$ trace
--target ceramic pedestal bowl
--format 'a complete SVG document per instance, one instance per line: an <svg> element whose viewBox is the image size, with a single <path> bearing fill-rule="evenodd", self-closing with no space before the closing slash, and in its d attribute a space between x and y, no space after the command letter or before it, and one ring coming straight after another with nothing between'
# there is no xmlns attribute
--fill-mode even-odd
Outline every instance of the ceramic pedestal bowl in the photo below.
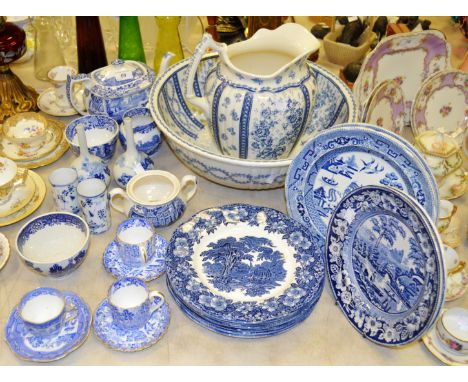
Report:
<svg viewBox="0 0 468 382"><path fill-rule="evenodd" d="M16 240L17 251L22 261L32 270L44 276L61 277L67 275L81 265L85 258L89 243L89 228L86 222L80 217L71 213L61 212L53 212L38 216L25 224L18 233Z"/></svg>
<svg viewBox="0 0 468 382"><path fill-rule="evenodd" d="M157 79L151 91L149 105L153 117L160 129L166 137L169 145L180 160L193 171L213 182L238 189L269 189L283 186L287 170L292 160L304 144L315 134L336 124L356 121L357 115L354 99L348 87L336 76L314 63L308 63L317 80L317 93L312 117L288 158L280 160L250 160L233 158L222 154L216 145L207 123L196 109L186 101L185 92L189 60L184 60L171 67ZM204 94L206 77L217 65L217 54L211 54L204 57L199 67L193 89L198 97Z"/></svg>

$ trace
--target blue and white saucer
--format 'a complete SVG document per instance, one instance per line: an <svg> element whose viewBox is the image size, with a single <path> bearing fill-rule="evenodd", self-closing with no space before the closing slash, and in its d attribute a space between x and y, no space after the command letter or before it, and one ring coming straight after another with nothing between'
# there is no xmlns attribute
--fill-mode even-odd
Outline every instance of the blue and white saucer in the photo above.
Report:
<svg viewBox="0 0 468 382"><path fill-rule="evenodd" d="M155 236L155 245L156 249L154 254L143 267L133 267L128 265L123 262L121 256L119 255L117 242L114 239L107 247L103 256L103 262L105 269L115 277L117 278L128 277L136 277L148 282L157 278L165 272L166 268L165 258L167 247L167 242L162 236Z"/></svg>
<svg viewBox="0 0 468 382"><path fill-rule="evenodd" d="M98 307L95 313L93 325L96 336L106 345L112 349L124 352L133 352L145 349L153 345L160 340L167 330L170 320L170 313L168 304L164 303L159 309L155 309L159 303L159 298L155 298L151 307L151 317L143 327L132 329L127 329L120 327L114 323L109 302L106 298Z"/></svg>
<svg viewBox="0 0 468 382"><path fill-rule="evenodd" d="M30 361L41 362L51 362L63 358L83 344L89 333L92 317L89 309L86 303L78 296L71 292L63 292L67 305L73 305L77 308L78 312L76 317L64 323L60 331L52 334L40 334L32 332L23 321L20 317L16 307L12 310L5 329L5 339L11 349L19 358Z"/></svg>

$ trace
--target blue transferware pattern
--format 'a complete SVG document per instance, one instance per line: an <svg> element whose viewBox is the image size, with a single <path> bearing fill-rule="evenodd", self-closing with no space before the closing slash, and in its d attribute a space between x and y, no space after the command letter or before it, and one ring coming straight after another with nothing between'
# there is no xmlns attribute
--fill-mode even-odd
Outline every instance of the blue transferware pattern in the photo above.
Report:
<svg viewBox="0 0 468 382"><path fill-rule="evenodd" d="M434 220L438 217L438 194L436 182L424 161L412 146L394 138L395 134L374 126L363 124L343 124L320 134L309 141L295 158L288 172L285 190L289 214L295 219L303 224L316 229L323 235L325 235L330 217L335 207L346 194L364 185L379 184L399 189L416 198Z"/></svg>
<svg viewBox="0 0 468 382"><path fill-rule="evenodd" d="M134 124L133 125L134 137L137 150L145 153L150 156L154 155L159 150L162 139L161 135L152 117L149 109L145 107L138 107L127 111L123 114L123 118L127 117L132 118ZM126 150L127 144L125 136L125 131L121 123L119 131L119 139L123 148ZM151 122L140 124L144 122L138 122L138 118L151 118Z"/></svg>
<svg viewBox="0 0 468 382"><path fill-rule="evenodd" d="M106 115L115 119L119 124L122 120L122 116L125 111L137 107L144 107L147 103L150 90L155 78L155 73L150 67L140 62L132 61L114 60L111 65L98 69L88 75L82 74L72 77L68 77L67 82L67 97L76 110L82 114ZM72 93L75 83L84 82L85 89L84 94L84 103L87 109L87 112L79 108L73 97Z"/></svg>
<svg viewBox="0 0 468 382"><path fill-rule="evenodd" d="M78 201L76 190L78 179L71 184L69 184L64 186L52 185L52 191L54 196L54 200L56 205L58 209L69 212L79 215L81 211Z"/></svg>
<svg viewBox="0 0 468 382"><path fill-rule="evenodd" d="M14 353L22 359L30 361L41 362L48 362L57 360L62 358L78 348L86 339L90 329L92 317L88 307L79 296L71 292L64 291L63 294L67 305L72 306L77 309L77 315L73 318L64 322L59 332L51 333L53 334L31 331L26 323L20 319L17 309L13 310L9 318L4 331L6 341Z"/></svg>
<svg viewBox="0 0 468 382"><path fill-rule="evenodd" d="M186 205L181 198L177 197L171 201L162 205L158 206L146 206L134 204L131 208L128 217L132 218L142 217L152 222L155 227L162 227L170 225L182 216L186 209Z"/></svg>
<svg viewBox="0 0 468 382"><path fill-rule="evenodd" d="M158 235L156 235L154 241L154 246L155 250L152 256L148 260L146 264L142 266L132 266L128 265L124 262L119 254L119 248L117 242L114 240L109 244L105 250L103 257L103 263L106 270L116 278L129 277L134 277L139 278L147 282L154 280L163 274L166 269L165 256L166 258L167 243L165 239Z"/></svg>
<svg viewBox="0 0 468 382"><path fill-rule="evenodd" d="M120 156L114 163L114 179L118 185L125 188L127 184L136 173L133 167L129 166L129 162L125 156ZM138 161L133 163L136 167L139 163L142 172L148 170L154 169L154 163L150 157L146 156L142 157L140 152L138 158L134 158Z"/></svg>
<svg viewBox="0 0 468 382"><path fill-rule="evenodd" d="M174 290L185 305L201 315L226 322L254 323L281 319L292 315L317 301L321 294L324 285L323 242L321 238L282 213L273 209L242 204L232 204L199 212L175 231L169 244L167 259L167 276ZM262 246L262 252L257 251Z"/></svg>
<svg viewBox="0 0 468 382"><path fill-rule="evenodd" d="M76 163L72 161L71 167L77 171L78 177L78 183L84 180L91 178L95 178L101 180L105 182L107 187L110 183L111 179L111 172L109 168L106 164L93 160L88 157L82 157L78 168Z"/></svg>
<svg viewBox="0 0 468 382"><path fill-rule="evenodd" d="M90 116L85 116L75 119L66 127L65 134L68 142L73 153L78 156L80 155L80 148L78 143L76 127L80 124L84 125L85 132L97 129L108 131L109 136L113 136L107 142L94 146L88 145L89 153L98 157L107 162L112 158L115 153L119 126L115 120L103 115L94 115Z"/></svg>
<svg viewBox="0 0 468 382"><path fill-rule="evenodd" d="M17 239L17 248L21 253L25 244L29 238L37 232L49 226L58 225L66 225L76 227L86 235L88 234L88 229L83 220L77 216L66 213L50 213L35 219L28 223L19 233ZM61 277L69 274L81 265L86 256L89 243L89 238L81 249L71 257L60 262L56 263L34 263L21 257L24 263L32 270L43 275L55 277Z"/></svg>
<svg viewBox="0 0 468 382"><path fill-rule="evenodd" d="M105 232L111 228L111 218L109 202L109 196L106 188L103 192L98 195L91 197L86 197L79 194L79 200L83 215L85 218L90 230L94 234L99 234Z"/></svg>
<svg viewBox="0 0 468 382"><path fill-rule="evenodd" d="M107 299L100 304L95 312L93 325L96 336L106 345L115 350L126 352L140 351L153 345L160 340L167 330L170 320L170 315L169 306L165 302L159 309L155 309L159 303L158 297L154 301L150 309L151 316L147 322L140 327L130 329L126 329L119 326L114 322L111 311L111 307Z"/></svg>
<svg viewBox="0 0 468 382"><path fill-rule="evenodd" d="M434 226L425 212L415 200L392 188L380 186L367 186L353 191L342 199L336 208L329 225L326 241L327 267L332 290L338 304L352 325L365 337L381 345L396 346L407 344L418 339L430 328L437 318L443 305L445 290L445 276L440 239Z"/></svg>
<svg viewBox="0 0 468 382"><path fill-rule="evenodd" d="M246 189L263 189L283 186L287 170L292 159L268 161L239 160L223 155L217 147L206 123L194 109L190 109L181 89L186 87L188 59L174 65L156 81L152 91L149 107L158 125L168 139L168 143L181 161L195 172L217 183L232 187ZM309 67L316 79L317 85L315 106L302 135L289 157L293 158L303 145L314 135L322 129L327 129L337 123L353 122L357 119L356 106L351 91L339 78L316 64L309 62ZM207 76L213 71L218 61L216 53L204 57L199 67L194 85L195 93L199 96L205 95L205 84Z"/></svg>

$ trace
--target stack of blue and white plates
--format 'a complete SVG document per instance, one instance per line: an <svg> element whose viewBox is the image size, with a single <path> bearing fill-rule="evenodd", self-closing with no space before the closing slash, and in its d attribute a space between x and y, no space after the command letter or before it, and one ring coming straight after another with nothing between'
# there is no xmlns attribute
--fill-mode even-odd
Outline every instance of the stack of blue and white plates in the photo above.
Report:
<svg viewBox="0 0 468 382"><path fill-rule="evenodd" d="M307 318L320 298L324 284L324 241L320 235L311 233L308 229L277 210L243 204L233 204L201 211L177 228L169 244L167 264L167 285L174 299L184 313L194 321L211 330L224 335L248 338L272 336L290 329Z"/></svg>

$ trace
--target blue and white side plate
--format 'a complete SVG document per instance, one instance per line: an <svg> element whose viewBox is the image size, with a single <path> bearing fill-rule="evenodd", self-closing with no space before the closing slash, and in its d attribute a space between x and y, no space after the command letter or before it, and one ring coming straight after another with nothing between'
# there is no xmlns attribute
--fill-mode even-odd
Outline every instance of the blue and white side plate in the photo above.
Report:
<svg viewBox="0 0 468 382"><path fill-rule="evenodd" d="M119 253L117 242L114 240L109 244L105 250L103 257L103 264L106 270L116 278L129 277L136 277L148 282L157 278L165 272L166 268L165 259L167 247L167 243L165 239L160 236L156 236L154 241L157 248L154 255L150 258L144 266L138 267L133 267L128 265L123 262Z"/></svg>
<svg viewBox="0 0 468 382"><path fill-rule="evenodd" d="M91 313L88 307L80 297L73 293L65 291L63 292L67 305L73 305L77 308L78 312L76 317L68 321L64 322L60 331L52 334L39 334L31 331L26 325L20 317L15 307L11 313L5 328L5 339L11 349L19 358L30 361L39 362L51 362L63 358L83 344L89 334L92 318Z"/></svg>
<svg viewBox="0 0 468 382"><path fill-rule="evenodd" d="M318 231L321 235L325 236L331 215L336 206L345 195L357 188L368 185L378 185L389 186L407 193L418 201L436 222L438 214L439 196L436 182L425 162L417 151L400 137L384 129L375 126L359 123L339 125L319 134L310 140L303 148L293 161L288 171L285 189L289 215L299 222Z"/></svg>
<svg viewBox="0 0 468 382"><path fill-rule="evenodd" d="M133 352L145 349L153 345L160 340L167 330L170 320L170 313L168 304L164 303L159 309L155 309L159 303L159 298L153 300L151 308L151 316L144 326L138 328L130 329L119 327L113 320L110 304L106 298L99 306L95 312L93 325L96 336L106 345L112 349L124 352Z"/></svg>
<svg viewBox="0 0 468 382"><path fill-rule="evenodd" d="M426 333L435 322L442 308L445 292L445 275L440 238L433 223L416 201L401 192L388 187L376 186L366 186L358 189L350 193L339 202L331 218L326 240L326 249L328 273L332 291L339 306L352 325L366 338L381 345L394 346L405 345L418 339Z"/></svg>
<svg viewBox="0 0 468 382"><path fill-rule="evenodd" d="M186 222L180 225L173 235L169 244L167 258L167 276L174 292L184 305L201 316L217 322L223 322L228 326L235 323L236 327L261 323L284 322L316 303L321 295L324 284L324 263L323 252L324 240L317 234L312 234L308 229L277 210L244 204L232 204L208 209L196 214Z"/></svg>

